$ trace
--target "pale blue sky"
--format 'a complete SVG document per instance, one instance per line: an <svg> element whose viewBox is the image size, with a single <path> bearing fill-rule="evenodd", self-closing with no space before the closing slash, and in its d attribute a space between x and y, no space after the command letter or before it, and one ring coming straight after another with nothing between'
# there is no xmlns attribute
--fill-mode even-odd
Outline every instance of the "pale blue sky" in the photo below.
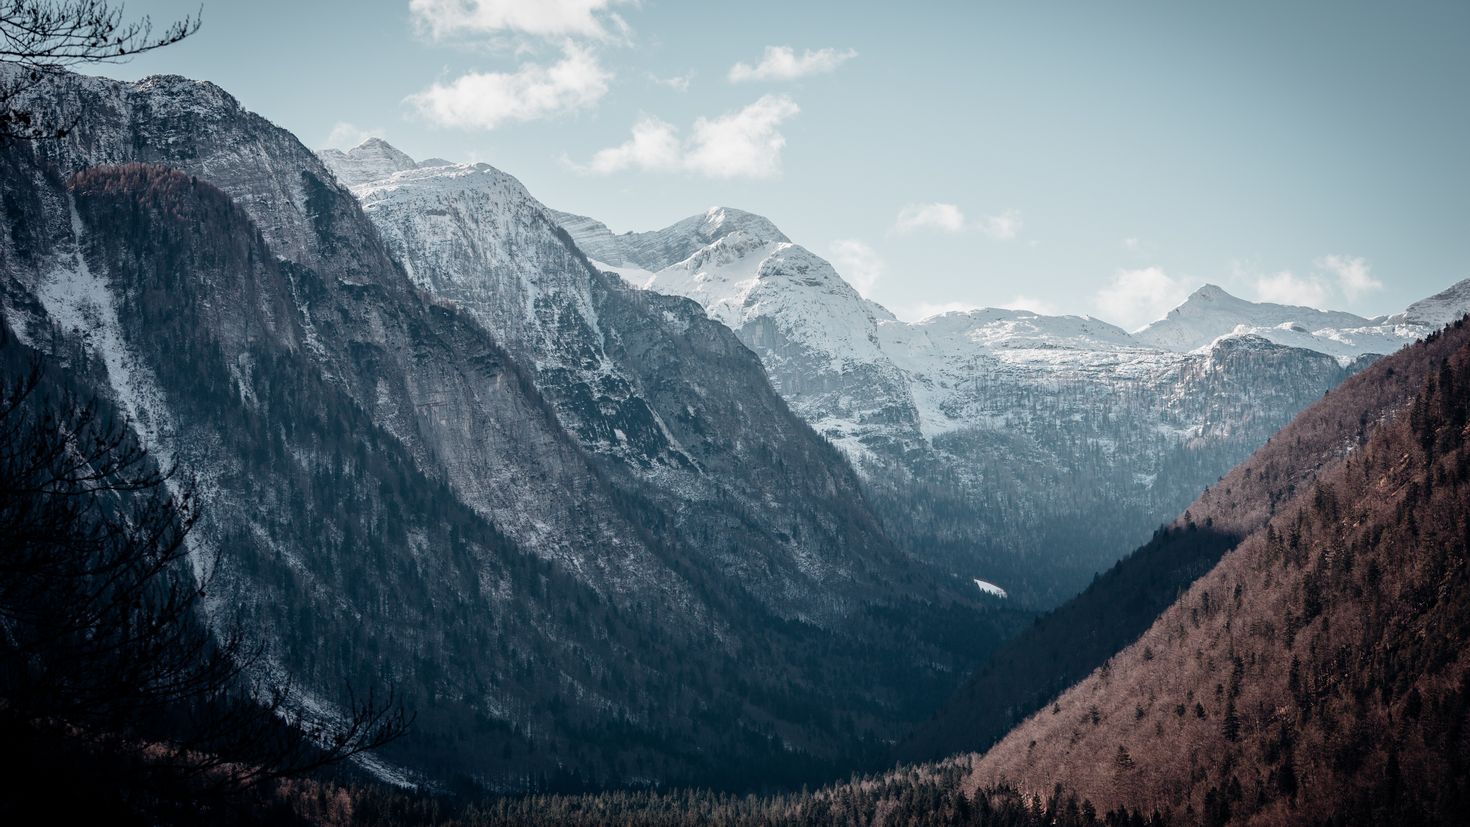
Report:
<svg viewBox="0 0 1470 827"><path fill-rule="evenodd" d="M414 0L345 2L204 0L204 29L185 43L98 72L126 79L168 71L212 80L313 147L376 133L413 156L489 162L519 177L544 203L604 220L616 231L657 228L718 203L768 215L795 240L832 259L872 297L907 317L949 306L1028 304L1047 311L1094 314L1133 327L1208 280L1247 298L1296 299L1370 315L1391 312L1470 273L1470 2L1242 2L712 2L566 0ZM810 73L794 78L756 71L768 47L789 47L797 63L810 50ZM166 18L197 9L198 0L132 0L128 12ZM625 145L641 121L639 149L598 153ZM761 77L730 80L737 62Z"/></svg>

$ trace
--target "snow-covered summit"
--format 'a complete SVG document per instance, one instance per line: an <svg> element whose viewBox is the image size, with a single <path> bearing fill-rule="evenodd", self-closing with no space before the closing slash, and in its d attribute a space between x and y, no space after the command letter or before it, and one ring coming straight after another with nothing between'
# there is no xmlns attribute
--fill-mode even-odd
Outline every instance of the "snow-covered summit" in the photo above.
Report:
<svg viewBox="0 0 1470 827"><path fill-rule="evenodd" d="M1470 279L1465 279L1434 295L1412 304L1402 312L1389 317L1385 320L1386 324L1396 325L1403 324L1418 326L1440 327L1458 320L1465 316L1470 309Z"/></svg>
<svg viewBox="0 0 1470 827"><path fill-rule="evenodd" d="M552 217L570 233L590 258L617 268L637 268L655 272L687 259L701 248L735 232L742 232L751 238L770 243L791 241L771 222L762 216L729 207L711 207L702 214L689 217L661 230L613 234L600 220L552 210Z"/></svg>
<svg viewBox="0 0 1470 827"><path fill-rule="evenodd" d="M492 166L483 164L450 164L426 166L415 164L394 171L382 177L356 183L350 187L361 203L375 205L389 198L402 198L423 201L436 196L430 195L466 191L479 192L504 205L507 212L529 206L539 212L539 207L518 179Z"/></svg>
<svg viewBox="0 0 1470 827"><path fill-rule="evenodd" d="M385 178L396 172L414 169L417 165L411 157L392 146L382 139L373 136L350 150L329 149L317 150L317 156L328 166L341 182L349 187Z"/></svg>
<svg viewBox="0 0 1470 827"><path fill-rule="evenodd" d="M1108 350L1140 347L1140 343L1130 337L1126 331L1102 320L1085 316L1049 316L1030 311L995 308L979 308L966 311L952 311L924 319L914 325L925 330L932 339L952 339L963 340L977 346L1008 348L1034 347Z"/></svg>
<svg viewBox="0 0 1470 827"><path fill-rule="evenodd" d="M641 286L658 292L690 298L702 304L709 315L737 332L752 324L765 327L765 342L783 338L789 358L797 348L835 372L858 365L885 365L888 361L880 346L875 329L881 318L873 311L877 306L865 301L828 262L800 245L750 234L743 227L724 234L689 257L653 274Z"/></svg>
<svg viewBox="0 0 1470 827"><path fill-rule="evenodd" d="M1306 307L1247 301L1231 295L1217 285L1206 284L1191 294L1185 302L1162 319L1135 333L1134 338L1141 343L1170 351L1185 352L1204 347L1222 336L1235 334L1258 333L1274 329L1297 330L1309 333L1325 330L1356 329L1369 327L1372 323L1369 319L1345 312L1324 311Z"/></svg>
<svg viewBox="0 0 1470 827"><path fill-rule="evenodd" d="M215 119L232 116L243 111L238 101L222 88L212 82L171 74L149 75L132 85L137 92L147 96L150 107L159 114L186 114L196 117Z"/></svg>
<svg viewBox="0 0 1470 827"><path fill-rule="evenodd" d="M991 308L945 313L916 322L905 322L854 290L828 262L791 240L768 220L739 210L715 208L652 232L613 234L600 221L567 213L549 212L595 263L644 288L697 300L711 317L731 327L762 358L777 387L794 409L862 466L883 450L909 451L952 433L1038 427L1004 401L1032 399L1061 387L1076 388L1078 411L1052 413L1062 417L1097 417L1096 404L1127 406L1128 427L1185 441L1228 423L1192 422L1167 412L1168 405L1186 406L1181 385L1202 380L1224 360L1275 359L1269 354L1291 347L1314 366L1296 373L1306 377L1334 362L1344 371L1366 356L1390 353L1470 307L1469 281L1390 319L1371 319L1348 313L1242 300L1214 284L1204 285L1163 319L1133 334L1096 318ZM1139 479L1151 479L1157 469L1139 467ZM1103 436L1103 445L1123 444L1120 437Z"/></svg>

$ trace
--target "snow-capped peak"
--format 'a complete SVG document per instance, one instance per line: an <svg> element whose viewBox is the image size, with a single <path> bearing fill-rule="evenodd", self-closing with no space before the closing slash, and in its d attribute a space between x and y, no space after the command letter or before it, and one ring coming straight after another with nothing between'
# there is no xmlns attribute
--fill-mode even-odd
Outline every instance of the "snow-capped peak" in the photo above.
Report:
<svg viewBox="0 0 1470 827"><path fill-rule="evenodd" d="M1186 301L1162 319L1133 334L1139 343L1169 351L1188 352L1207 346L1222 336L1277 329L1287 331L1300 330L1309 334L1317 331L1367 328L1372 324L1370 320L1350 313L1318 310L1306 307L1252 302L1235 297L1215 284L1206 284L1189 296Z"/></svg>
<svg viewBox="0 0 1470 827"><path fill-rule="evenodd" d="M701 214L688 217L660 230L615 234L603 223L584 216L551 210L552 217L575 238L579 246L592 259L620 269L637 268L651 272L657 272L687 259L703 248L737 232L762 243L789 243L790 239L769 220L756 214L729 207L711 207Z"/></svg>
<svg viewBox="0 0 1470 827"><path fill-rule="evenodd" d="M1047 316L1030 311L999 308L981 308L967 311L953 311L926 318L913 326L926 330L933 339L961 338L977 346L1008 348L1045 347L1108 350L1141 347L1124 330L1099 319L1083 316Z"/></svg>
<svg viewBox="0 0 1470 827"><path fill-rule="evenodd" d="M1186 304L1193 302L1198 303L1227 301L1232 302L1243 303L1243 301L1230 294L1219 286L1212 283L1205 283L1188 297Z"/></svg>
<svg viewBox="0 0 1470 827"><path fill-rule="evenodd" d="M350 187L388 177L394 173L416 168L418 164L408 155L395 148L380 138L373 137L346 151L335 149L325 149L317 151L318 156L342 183Z"/></svg>
<svg viewBox="0 0 1470 827"><path fill-rule="evenodd" d="M703 222L696 232L698 236L711 242L717 240L727 234L737 231L766 242L790 242L789 238L770 221L762 216L732 208L715 206L708 209L703 218Z"/></svg>
<svg viewBox="0 0 1470 827"><path fill-rule="evenodd" d="M1389 324L1405 324L1435 327L1440 327L1463 318L1470 310L1470 279L1465 279L1432 296L1412 304L1402 312L1389 317L1385 322Z"/></svg>

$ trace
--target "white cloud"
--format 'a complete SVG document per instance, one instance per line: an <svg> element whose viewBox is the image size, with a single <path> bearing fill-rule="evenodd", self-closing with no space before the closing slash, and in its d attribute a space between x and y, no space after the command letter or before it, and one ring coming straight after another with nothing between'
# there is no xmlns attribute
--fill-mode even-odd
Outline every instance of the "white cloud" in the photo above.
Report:
<svg viewBox="0 0 1470 827"><path fill-rule="evenodd" d="M1289 271L1282 271L1277 273L1258 276L1254 283L1256 300L1259 301L1319 308L1325 304L1328 296L1328 285L1318 278L1300 277Z"/></svg>
<svg viewBox="0 0 1470 827"><path fill-rule="evenodd" d="M1142 246L1141 240L1135 237L1128 237L1120 240L1120 246L1125 250L1131 252L1138 252Z"/></svg>
<svg viewBox="0 0 1470 827"><path fill-rule="evenodd" d="M1019 212L1015 210L1008 210L999 215L982 217L977 223L977 228L984 234L996 240L1010 240L1016 238L1022 229L1023 223Z"/></svg>
<svg viewBox="0 0 1470 827"><path fill-rule="evenodd" d="M862 295L868 297L872 289L881 278L886 267L885 263L873 248L864 242L853 239L840 239L832 242L829 251L832 261L840 275Z"/></svg>
<svg viewBox="0 0 1470 827"><path fill-rule="evenodd" d="M1189 291L1184 282L1169 275L1156 266L1148 268L1118 271L1108 284L1096 293L1094 300L1101 317L1128 330L1134 330L1163 317L1187 298Z"/></svg>
<svg viewBox="0 0 1470 827"><path fill-rule="evenodd" d="M809 49L798 55L789 46L767 46L759 63L754 66L741 62L734 64L729 71L728 78L731 83L759 80L791 80L815 74L832 72L843 63L857 55L853 49L840 50L825 48L813 51Z"/></svg>
<svg viewBox="0 0 1470 827"><path fill-rule="evenodd" d="M620 0L409 0L410 14L419 29L436 39L489 34L512 33L543 37L575 36L599 39L608 37L610 29L626 33L627 25L619 16L608 9Z"/></svg>
<svg viewBox="0 0 1470 827"><path fill-rule="evenodd" d="M327 148L348 149L356 147L368 139L375 137L382 138L385 132L381 127L361 128L349 122L341 121L334 124L326 139L320 146Z"/></svg>
<svg viewBox="0 0 1470 827"><path fill-rule="evenodd" d="M973 222L969 222L960 208L954 204L938 202L908 204L899 211L893 229L901 233L907 233L922 229L932 229L949 233L958 233L974 230L996 240L1012 240L1020 234L1023 224L1020 213L1015 210L1008 210L998 215L982 217Z"/></svg>
<svg viewBox="0 0 1470 827"><path fill-rule="evenodd" d="M893 229L900 232L910 232L921 229L930 228L952 233L962 232L966 225L966 219L961 209L955 204L932 202L906 205L899 212Z"/></svg>
<svg viewBox="0 0 1470 827"><path fill-rule="evenodd" d="M774 178L780 175L780 155L786 141L778 126L801 111L794 101L784 95L767 95L741 109L715 118L700 117L694 123L689 136L681 140L677 127L656 118L644 117L634 125L630 139L619 145L598 151L582 169L589 172L607 174L630 169L650 171L686 171L712 178Z"/></svg>
<svg viewBox="0 0 1470 827"><path fill-rule="evenodd" d="M1332 273L1336 276L1340 288L1349 301L1354 301L1368 293L1382 288L1384 284L1371 275L1369 263L1362 257L1340 255L1329 255L1316 260L1316 266Z"/></svg>
<svg viewBox="0 0 1470 827"><path fill-rule="evenodd" d="M786 139L776 129L781 123L799 112L799 108L789 97L768 95L736 112L715 119L699 118L694 125L692 146L686 156L686 165L711 177L746 177L769 178L779 174L779 158Z"/></svg>
<svg viewBox="0 0 1470 827"><path fill-rule="evenodd" d="M586 47L567 40L563 45L563 59L549 66L527 63L512 73L468 73L446 83L437 83L405 100L423 116L435 125L492 130L506 123L531 121L592 106L606 94L612 76Z"/></svg>
<svg viewBox="0 0 1470 827"><path fill-rule="evenodd" d="M1053 316L1060 315L1060 310L1053 304L1044 300L1023 295L1018 295L1008 302L996 306L1000 308L1015 311L1029 311L1041 315Z"/></svg>
<svg viewBox="0 0 1470 827"><path fill-rule="evenodd" d="M661 77L651 73L648 76L653 83L669 88L681 93L687 92L691 85L695 74L693 69L681 75L677 75L668 77Z"/></svg>
<svg viewBox="0 0 1470 827"><path fill-rule="evenodd" d="M669 171L679 169L683 160L683 148L676 127L652 117L644 117L634 125L630 139L620 145L599 150L585 167L587 171L603 174L609 174L627 169L635 169L653 171Z"/></svg>

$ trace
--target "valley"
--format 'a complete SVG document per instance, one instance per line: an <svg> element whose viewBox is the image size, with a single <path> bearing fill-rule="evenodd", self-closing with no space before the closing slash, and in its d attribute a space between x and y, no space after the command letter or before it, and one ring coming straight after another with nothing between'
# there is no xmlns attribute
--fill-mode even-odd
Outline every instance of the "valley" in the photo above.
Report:
<svg viewBox="0 0 1470 827"><path fill-rule="evenodd" d="M1053 20L1022 7L700 6L600 0L421 0L347 7L222 4L180 13L169 0L16 0L0 3L0 729L0 822L333 827L651 824L1099 827L1459 824L1470 807L1470 297L1455 209L1466 183L1451 79L1470 68L1452 35L1470 21L1459 8L1148 9L1070 4Z"/></svg>

